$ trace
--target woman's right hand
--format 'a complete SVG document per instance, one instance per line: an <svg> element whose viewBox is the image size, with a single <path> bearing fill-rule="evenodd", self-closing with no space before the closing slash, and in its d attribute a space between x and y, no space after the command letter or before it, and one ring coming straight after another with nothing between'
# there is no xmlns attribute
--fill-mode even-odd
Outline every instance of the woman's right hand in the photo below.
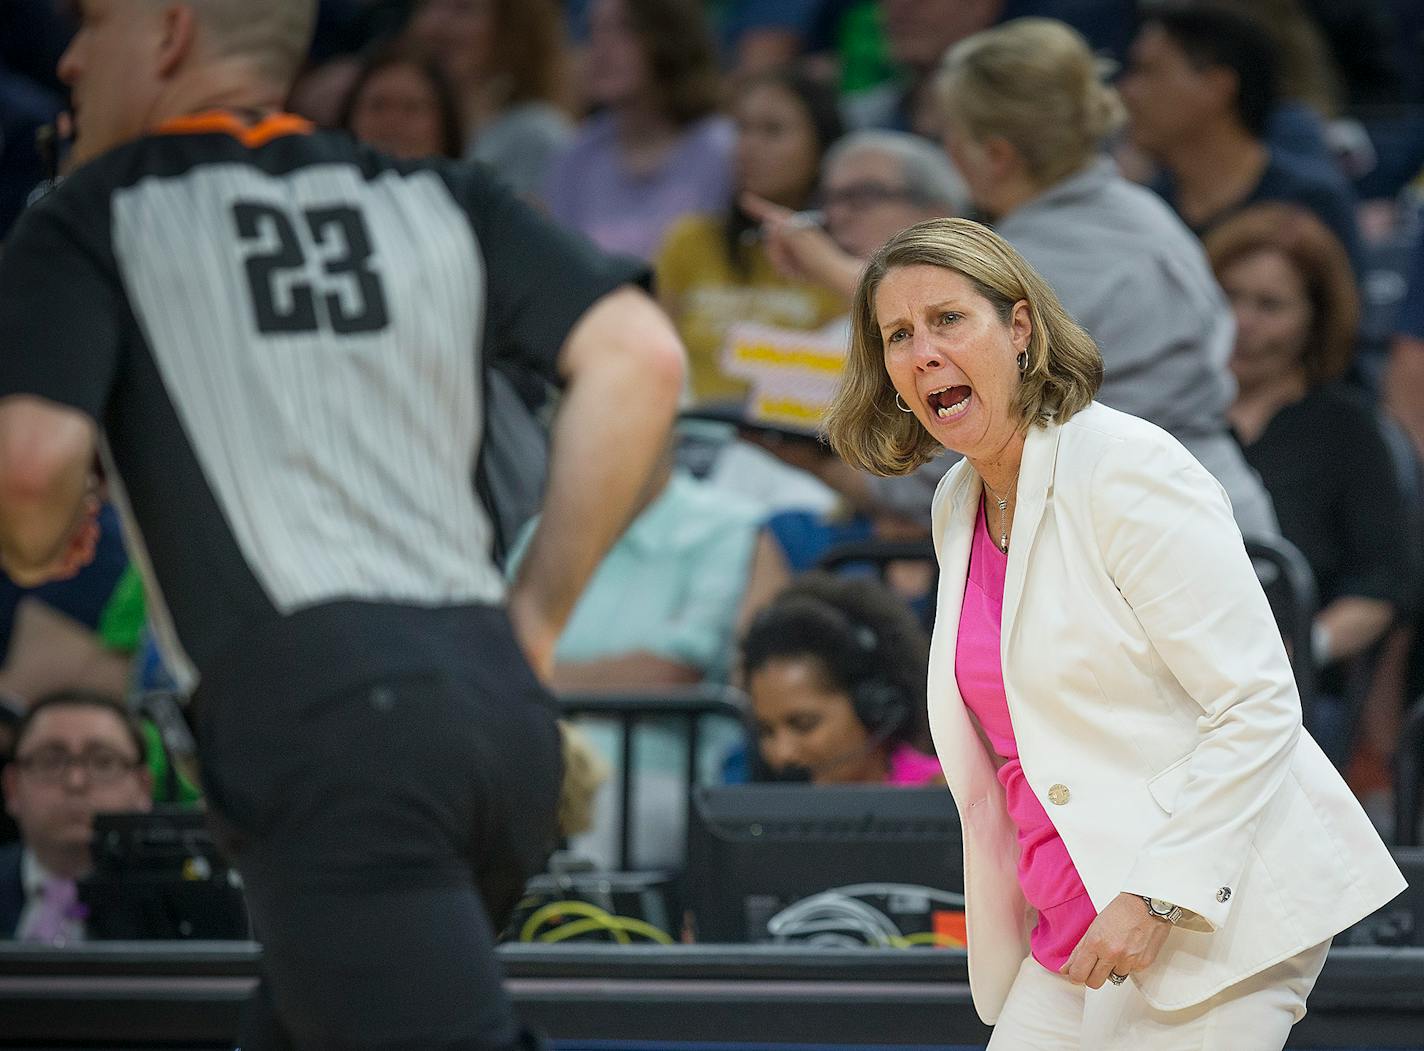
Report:
<svg viewBox="0 0 1424 1051"><path fill-rule="evenodd" d="M841 249L823 228L806 220L805 213L796 212L745 191L739 199L742 210L762 224L763 236L769 258L782 275L792 279L811 281L849 298L853 295L861 269L861 263Z"/></svg>

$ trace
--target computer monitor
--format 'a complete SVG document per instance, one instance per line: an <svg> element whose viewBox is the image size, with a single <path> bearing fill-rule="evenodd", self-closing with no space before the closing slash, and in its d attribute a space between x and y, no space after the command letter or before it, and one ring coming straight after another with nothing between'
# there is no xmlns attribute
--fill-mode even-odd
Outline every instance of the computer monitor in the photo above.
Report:
<svg viewBox="0 0 1424 1051"><path fill-rule="evenodd" d="M684 893L698 941L808 943L836 946L865 945L960 945L964 944L962 838L956 809L947 788L769 784L694 788Z"/></svg>
<svg viewBox="0 0 1424 1051"><path fill-rule="evenodd" d="M96 815L94 822L93 848L94 872L80 884L81 900L88 910L87 928L91 938L130 940L165 939L227 940L251 937L239 877L215 846L203 813L176 807L156 807L152 812Z"/></svg>

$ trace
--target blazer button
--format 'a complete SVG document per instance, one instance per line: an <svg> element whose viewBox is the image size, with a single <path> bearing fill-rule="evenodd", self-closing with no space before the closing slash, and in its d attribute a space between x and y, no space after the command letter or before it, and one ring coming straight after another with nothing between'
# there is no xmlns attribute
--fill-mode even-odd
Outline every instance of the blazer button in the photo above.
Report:
<svg viewBox="0 0 1424 1051"><path fill-rule="evenodd" d="M1049 800L1056 805L1064 805L1070 800L1070 792L1067 786L1060 784L1053 784L1048 791Z"/></svg>
<svg viewBox="0 0 1424 1051"><path fill-rule="evenodd" d="M1217 890L1216 897L1217 901L1223 903L1227 902L1233 893L1230 887L1222 887Z"/></svg>

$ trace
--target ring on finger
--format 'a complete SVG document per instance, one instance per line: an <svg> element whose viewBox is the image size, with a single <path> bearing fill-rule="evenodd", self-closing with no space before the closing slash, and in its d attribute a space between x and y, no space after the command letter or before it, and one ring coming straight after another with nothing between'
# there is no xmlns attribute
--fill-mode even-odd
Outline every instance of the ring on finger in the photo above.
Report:
<svg viewBox="0 0 1424 1051"><path fill-rule="evenodd" d="M1107 979L1116 986L1119 986L1125 982L1128 976L1111 971Z"/></svg>

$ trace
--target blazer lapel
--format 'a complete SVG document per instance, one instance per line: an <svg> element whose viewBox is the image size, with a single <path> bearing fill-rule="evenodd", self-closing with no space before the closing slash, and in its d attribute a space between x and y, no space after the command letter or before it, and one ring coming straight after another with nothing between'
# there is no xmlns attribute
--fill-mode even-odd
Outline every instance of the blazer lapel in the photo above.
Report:
<svg viewBox="0 0 1424 1051"><path fill-rule="evenodd" d="M1045 427L1031 426L1026 437L1017 488L1017 499L1005 579L1001 628L1001 656L1009 640L1019 607L1029 559L1045 509L1050 498L1061 426L1051 422Z"/></svg>

